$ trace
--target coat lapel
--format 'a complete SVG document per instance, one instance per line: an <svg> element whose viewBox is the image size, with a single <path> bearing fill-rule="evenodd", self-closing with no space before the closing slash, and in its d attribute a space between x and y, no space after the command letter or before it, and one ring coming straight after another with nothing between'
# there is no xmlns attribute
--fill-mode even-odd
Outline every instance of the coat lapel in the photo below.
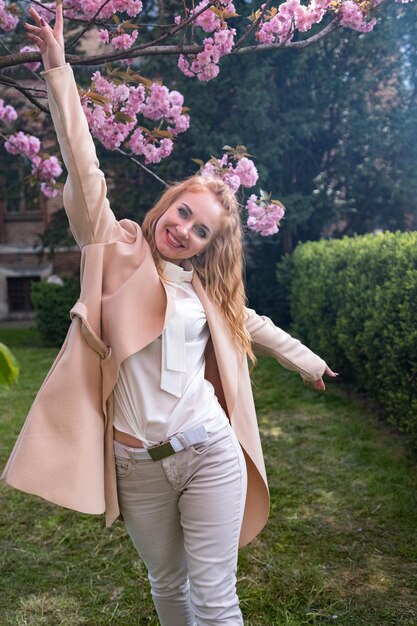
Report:
<svg viewBox="0 0 417 626"><path fill-rule="evenodd" d="M239 376L238 375L238 365L239 353L231 338L227 323L218 308L209 299L195 272L192 283L205 311L216 358L228 411L229 417L232 418L236 402Z"/></svg>

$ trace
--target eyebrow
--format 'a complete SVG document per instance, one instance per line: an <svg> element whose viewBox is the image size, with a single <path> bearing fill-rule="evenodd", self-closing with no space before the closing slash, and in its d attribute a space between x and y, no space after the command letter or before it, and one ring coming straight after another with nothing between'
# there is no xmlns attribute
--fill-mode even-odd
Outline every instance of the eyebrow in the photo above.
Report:
<svg viewBox="0 0 417 626"><path fill-rule="evenodd" d="M193 211L192 211L191 207L184 202L182 202L182 204L186 209L190 215L193 215ZM206 225L202 223L199 225L202 226L210 235L211 233L211 229Z"/></svg>

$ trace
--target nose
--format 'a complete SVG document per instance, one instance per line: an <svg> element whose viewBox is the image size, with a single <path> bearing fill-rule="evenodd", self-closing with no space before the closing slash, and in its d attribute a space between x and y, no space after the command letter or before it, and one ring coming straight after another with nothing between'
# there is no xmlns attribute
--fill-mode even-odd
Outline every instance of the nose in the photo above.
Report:
<svg viewBox="0 0 417 626"><path fill-rule="evenodd" d="M181 225L177 225L176 227L177 233L181 239L187 239L189 238L189 234L187 226Z"/></svg>

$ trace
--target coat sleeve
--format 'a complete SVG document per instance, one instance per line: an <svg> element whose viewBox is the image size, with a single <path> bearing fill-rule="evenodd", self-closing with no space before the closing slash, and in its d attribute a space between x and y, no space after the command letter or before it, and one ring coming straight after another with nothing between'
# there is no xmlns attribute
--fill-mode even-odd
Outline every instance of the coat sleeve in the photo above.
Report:
<svg viewBox="0 0 417 626"><path fill-rule="evenodd" d="M280 364L290 370L299 372L302 378L310 382L320 379L322 376L326 367L325 361L296 339L281 329L274 325L272 321L267 317L258 315L254 310L247 308L247 316L245 324L248 331L251 336L253 349L256 354L271 356L277 359Z"/></svg>
<svg viewBox="0 0 417 626"><path fill-rule="evenodd" d="M64 188L64 204L74 237L81 248L87 244L120 241L132 242L135 238L134 229L130 229L128 220L119 224L110 208L107 196L107 189L103 172L100 169L94 145L88 126L87 120L81 105L71 66L67 64L63 66L44 71L42 75L46 81L50 110L57 135L63 160L67 169L68 175Z"/></svg>

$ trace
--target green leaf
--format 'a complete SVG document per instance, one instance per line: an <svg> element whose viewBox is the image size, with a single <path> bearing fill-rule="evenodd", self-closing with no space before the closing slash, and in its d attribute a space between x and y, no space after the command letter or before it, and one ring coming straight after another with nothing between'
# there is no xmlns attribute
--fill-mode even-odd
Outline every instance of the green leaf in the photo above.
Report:
<svg viewBox="0 0 417 626"><path fill-rule="evenodd" d="M210 6L210 11L214 13L215 15L221 19L223 11L218 9L217 8L212 6L211 8Z"/></svg>
<svg viewBox="0 0 417 626"><path fill-rule="evenodd" d="M17 362L15 358L9 349L4 344L0 343L0 384L9 386L16 382L18 378L19 372L19 367Z"/></svg>
<svg viewBox="0 0 417 626"><path fill-rule="evenodd" d="M115 120L122 123L133 122L134 120L132 117L125 113L120 111L118 111L114 116Z"/></svg>
<svg viewBox="0 0 417 626"><path fill-rule="evenodd" d="M155 82L161 85L161 81L153 81L135 72L129 67L125 71L117 68L114 68L108 71L108 75L112 77L112 81L113 80L117 79L123 82L143 84L145 88L149 88Z"/></svg>
<svg viewBox="0 0 417 626"><path fill-rule="evenodd" d="M104 106L104 104L112 102L111 101L111 100L102 95L90 90L90 91L86 93L86 96L93 102L94 102L99 105Z"/></svg>
<svg viewBox="0 0 417 626"><path fill-rule="evenodd" d="M138 24L134 24L134 23L128 21L124 21L123 24L123 28L132 29L138 29Z"/></svg>
<svg viewBox="0 0 417 626"><path fill-rule="evenodd" d="M260 10L255 10L257 11L252 11L251 15L249 15L247 19L251 21L252 23L256 21L258 18L260 14Z"/></svg>
<svg viewBox="0 0 417 626"><path fill-rule="evenodd" d="M167 130L158 129L154 129L152 132L152 136L156 138L172 138L173 136L172 132Z"/></svg>
<svg viewBox="0 0 417 626"><path fill-rule="evenodd" d="M232 17L238 17L239 14L236 13L231 11L230 12L225 9L218 9L215 7L210 7L210 9L219 19L223 20L228 19Z"/></svg>

